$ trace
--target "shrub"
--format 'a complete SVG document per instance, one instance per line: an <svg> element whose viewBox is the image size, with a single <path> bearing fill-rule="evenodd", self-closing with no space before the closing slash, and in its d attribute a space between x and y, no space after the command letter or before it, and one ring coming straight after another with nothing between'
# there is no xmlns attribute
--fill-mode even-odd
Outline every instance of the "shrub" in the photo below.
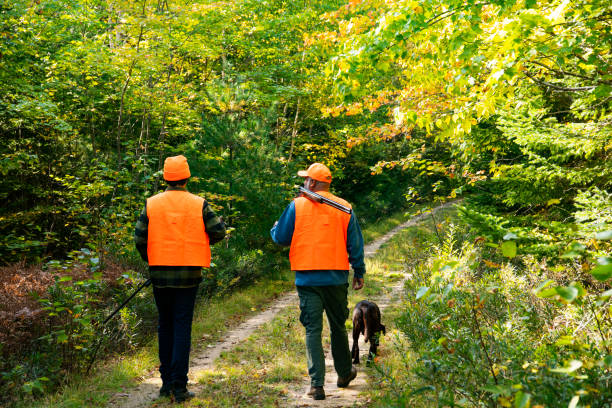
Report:
<svg viewBox="0 0 612 408"><path fill-rule="evenodd" d="M589 246L574 246L559 259L576 258L581 262L549 263L531 256L522 256L520 262L503 260L504 249L498 244L482 245L482 239L457 241L466 237L451 229L443 244L436 246L430 258L416 264L406 285L407 299L404 309L397 321L401 336L394 342L399 354L408 356L403 367L392 369L383 365L378 368L379 377L391 384L393 392L385 397L390 404L400 406L422 404L428 406L518 407L537 406L577 406L606 407L612 402L612 357L610 353L610 300L612 292L606 284L598 283L612 279L612 259L602 255L610 248L606 240L593 241ZM591 264L599 265L591 269L585 276L582 267ZM612 233L600 233L598 237L607 240Z"/></svg>
<svg viewBox="0 0 612 408"><path fill-rule="evenodd" d="M43 267L32 267L25 269L21 264L3 268L2 293L6 295L0 315L3 329L0 370L0 402L7 402L17 397L36 396L54 388L65 381L67 373L85 370L94 346L101 340L103 350L121 351L136 344L134 340L141 321L150 307L151 301L132 302L117 318L109 322L103 333L98 323L102 321L108 312L107 305L113 308L116 304L112 299L124 299L124 288L131 289L134 283L133 278L109 258L102 269L99 255L85 248L71 253L67 261L51 261Z"/></svg>

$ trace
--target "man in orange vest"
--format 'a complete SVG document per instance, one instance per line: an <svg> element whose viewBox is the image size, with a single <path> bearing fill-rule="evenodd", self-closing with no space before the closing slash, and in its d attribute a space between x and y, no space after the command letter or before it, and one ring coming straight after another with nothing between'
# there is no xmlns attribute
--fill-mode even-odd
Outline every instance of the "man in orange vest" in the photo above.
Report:
<svg viewBox="0 0 612 408"><path fill-rule="evenodd" d="M191 338L191 331L194 307L198 286L202 279L202 267L210 267L211 256L210 245L225 238L226 230L224 223L213 211L204 199L187 191L186 184L191 175L186 157L180 155L166 158L164 165L164 178L168 184L166 191L149 198L137 222L134 238L136 246L143 260L148 262L155 300L159 315L158 335L159 347L160 371L162 382L160 396L173 396L178 403L194 396L187 388L187 378Z"/></svg>
<svg viewBox="0 0 612 408"><path fill-rule="evenodd" d="M321 338L323 310L326 314L330 325L332 354L335 369L338 375L337 387L347 387L357 374L356 368L352 365L345 322L349 314L347 295L348 295L349 262L355 272L352 285L355 290L363 288L365 271L363 241L362 234L354 212L347 213L324 203L315 202L305 197L298 197L291 202L271 230L272 239L278 244L290 247L290 258L291 268L295 273L295 283L300 301L300 320L305 328L308 371L311 378L311 386L308 394L316 400L325 399L324 383L325 373L325 362ZM305 178L304 184L305 188L350 209L351 205L344 200L330 193L329 189L332 179L330 170L322 163L314 163L305 171L299 171L298 175Z"/></svg>

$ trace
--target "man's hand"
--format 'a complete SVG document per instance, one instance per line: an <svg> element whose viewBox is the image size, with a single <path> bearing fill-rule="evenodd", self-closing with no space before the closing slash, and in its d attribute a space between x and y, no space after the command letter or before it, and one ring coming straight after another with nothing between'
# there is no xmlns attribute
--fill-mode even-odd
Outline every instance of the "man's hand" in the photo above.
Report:
<svg viewBox="0 0 612 408"><path fill-rule="evenodd" d="M364 279L362 278L358 278L354 277L353 279L352 286L354 290L359 290L363 288L364 284Z"/></svg>

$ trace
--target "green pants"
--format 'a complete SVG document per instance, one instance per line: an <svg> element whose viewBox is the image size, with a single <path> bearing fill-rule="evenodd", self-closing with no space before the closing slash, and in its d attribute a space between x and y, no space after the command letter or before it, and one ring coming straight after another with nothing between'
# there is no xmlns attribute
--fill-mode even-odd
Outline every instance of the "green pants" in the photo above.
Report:
<svg viewBox="0 0 612 408"><path fill-rule="evenodd" d="M323 311L326 312L330 328L332 355L335 369L339 377L346 377L350 375L352 365L345 322L349 314L347 297L348 293L348 284L329 286L297 286L300 303L300 320L306 330L306 347L309 373L312 386L323 386L325 377L325 361L321 336L323 323L322 318Z"/></svg>

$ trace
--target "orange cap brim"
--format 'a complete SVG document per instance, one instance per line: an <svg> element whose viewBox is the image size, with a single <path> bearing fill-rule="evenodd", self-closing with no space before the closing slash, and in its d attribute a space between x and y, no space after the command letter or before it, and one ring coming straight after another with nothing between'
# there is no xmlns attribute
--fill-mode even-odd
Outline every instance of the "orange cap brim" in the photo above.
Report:
<svg viewBox="0 0 612 408"><path fill-rule="evenodd" d="M308 173L307 170L301 170L297 172L297 175L301 177L305 177L304 178L308 177Z"/></svg>

